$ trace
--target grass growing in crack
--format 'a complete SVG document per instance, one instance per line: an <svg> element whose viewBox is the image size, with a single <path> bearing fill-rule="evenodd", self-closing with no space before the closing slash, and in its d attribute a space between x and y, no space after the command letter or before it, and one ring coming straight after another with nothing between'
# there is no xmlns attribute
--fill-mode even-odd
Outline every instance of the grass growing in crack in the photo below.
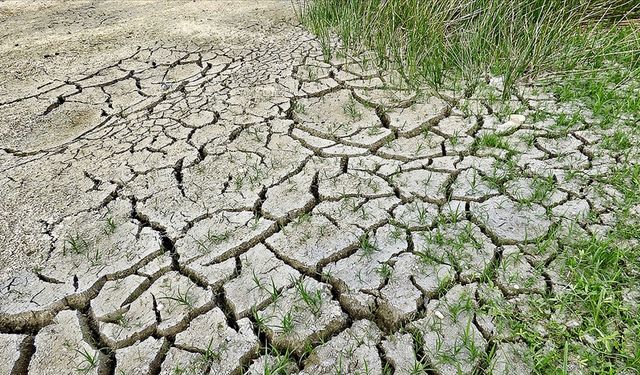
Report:
<svg viewBox="0 0 640 375"><path fill-rule="evenodd" d="M363 257L370 257L374 252L378 250L375 246L371 241L370 237L367 233L366 235L361 236L359 240L359 248L362 252Z"/></svg>
<svg viewBox="0 0 640 375"><path fill-rule="evenodd" d="M405 229L397 224L398 223L390 223L392 229L389 233L389 238L393 240L394 242L403 239L406 234Z"/></svg>
<svg viewBox="0 0 640 375"><path fill-rule="evenodd" d="M234 184L235 188L237 191L242 190L242 189L244 185L245 174L243 173L242 173L234 177Z"/></svg>
<svg viewBox="0 0 640 375"><path fill-rule="evenodd" d="M281 292L275 283L273 277L270 278L270 285L267 287L255 272L255 269L252 273L252 279L257 288L262 291L269 295L272 303L277 301L277 300L281 294Z"/></svg>
<svg viewBox="0 0 640 375"><path fill-rule="evenodd" d="M294 319L292 314L291 311L290 311L285 314L281 320L281 324L279 328L280 328L285 335L288 334L292 333L294 328Z"/></svg>
<svg viewBox="0 0 640 375"><path fill-rule="evenodd" d="M200 374L205 373L208 365L202 362L200 358L196 358L184 364L180 362L176 363L172 370L170 374L175 375L185 375Z"/></svg>
<svg viewBox="0 0 640 375"><path fill-rule="evenodd" d="M473 313L475 308L474 303L472 298L469 294L465 292L457 301L450 303L447 302L446 305L447 308L452 320L457 321L459 317L462 313Z"/></svg>
<svg viewBox="0 0 640 375"><path fill-rule="evenodd" d="M94 351L93 353L89 351L85 348L81 349L76 349L76 352L81 355L81 362L76 369L76 371L82 374L87 374L98 366L98 351Z"/></svg>
<svg viewBox="0 0 640 375"><path fill-rule="evenodd" d="M101 252L99 247L95 247L95 251L89 252L86 253L87 259L93 267L94 266L101 264L103 260L102 258L103 254Z"/></svg>
<svg viewBox="0 0 640 375"><path fill-rule="evenodd" d="M293 107L293 111L296 113L302 114L306 114L306 108L302 103L296 102L295 102Z"/></svg>
<svg viewBox="0 0 640 375"><path fill-rule="evenodd" d="M106 227L105 228L105 234L109 235L114 234L117 228L117 224L114 218L110 216L105 220Z"/></svg>
<svg viewBox="0 0 640 375"><path fill-rule="evenodd" d="M214 232L209 228L205 237L203 240L195 239L193 240L196 242L198 250L203 253L207 253L210 251L210 247L216 245L220 244L230 239L233 231L227 230L223 231L225 232L219 233Z"/></svg>
<svg viewBox="0 0 640 375"><path fill-rule="evenodd" d="M176 294L166 295L158 298L161 299L172 301L177 303L178 305L183 306L189 309L193 309L197 300L197 299L190 291L193 285L191 285L183 292L178 288Z"/></svg>
<svg viewBox="0 0 640 375"><path fill-rule="evenodd" d="M383 127L379 126L372 126L374 127L370 127L367 131L367 135L371 136L375 136L384 133Z"/></svg>
<svg viewBox="0 0 640 375"><path fill-rule="evenodd" d="M89 243L83 236L79 234L75 234L70 236L64 240L63 247L63 255L66 255L67 251L68 250L75 254L84 254L88 252L90 247Z"/></svg>
<svg viewBox="0 0 640 375"><path fill-rule="evenodd" d="M409 375L422 375L427 373L427 369L424 364L416 360L409 370Z"/></svg>
<svg viewBox="0 0 640 375"><path fill-rule="evenodd" d="M486 355L484 348L480 347L476 342L476 333L472 330L473 324L471 319L469 319L464 329L462 337L462 346L468 351L471 363L476 363L480 360L484 359Z"/></svg>
<svg viewBox="0 0 640 375"><path fill-rule="evenodd" d="M346 115L354 121L358 121L362 119L363 115L358 109L357 107L357 103L353 97L349 97L351 98L343 105L343 110Z"/></svg>
<svg viewBox="0 0 640 375"><path fill-rule="evenodd" d="M532 203L536 203L540 204L549 198L556 187L556 182L552 175L547 177L534 177L531 186L532 190L526 194L522 194L516 193L516 198L520 204L525 205L529 205Z"/></svg>
<svg viewBox="0 0 640 375"><path fill-rule="evenodd" d="M387 263L383 263L374 270L384 279L389 279L392 275L393 270L391 266Z"/></svg>
<svg viewBox="0 0 640 375"><path fill-rule="evenodd" d="M311 220L312 215L309 213L304 213L296 217L292 222L292 226L296 227L297 226L310 222Z"/></svg>
<svg viewBox="0 0 640 375"><path fill-rule="evenodd" d="M418 222L418 225L425 225L429 222L429 218L430 214L429 209L424 204L420 204L417 202L413 205L415 205Z"/></svg>
<svg viewBox="0 0 640 375"><path fill-rule="evenodd" d="M214 349L213 336L209 341L207 347L201 355L200 360L203 364L208 365L214 362L220 362L224 348L220 349Z"/></svg>
<svg viewBox="0 0 640 375"><path fill-rule="evenodd" d="M299 296L303 302L307 305L314 315L318 315L321 309L323 300L322 299L322 294L320 290L310 291L306 286L303 281L304 280L300 280L295 283L295 288Z"/></svg>
<svg viewBox="0 0 640 375"><path fill-rule="evenodd" d="M130 322L128 318L125 314L125 312L120 312L115 316L114 320L115 324L116 324L124 328L127 328L131 326Z"/></svg>
<svg viewBox="0 0 640 375"><path fill-rule="evenodd" d="M509 152L512 151L511 147L505 139L499 135L494 133L487 133L477 138L474 142L474 147L477 148L481 147L494 148L505 150Z"/></svg>
<svg viewBox="0 0 640 375"><path fill-rule="evenodd" d="M309 81L313 81L317 80L318 76L317 72L315 69L311 69L311 67L308 71L308 74L307 74Z"/></svg>
<svg viewBox="0 0 640 375"><path fill-rule="evenodd" d="M263 366L263 375L285 375L290 373L292 368L295 366L295 362L288 350L282 353L275 349L273 349L273 353L270 360L266 357ZM267 354L268 354L265 348L265 358Z"/></svg>
<svg viewBox="0 0 640 375"><path fill-rule="evenodd" d="M257 328L259 332L267 332L268 330L268 324L269 318L260 314L258 310L255 309L255 307L252 307L252 316L254 323Z"/></svg>

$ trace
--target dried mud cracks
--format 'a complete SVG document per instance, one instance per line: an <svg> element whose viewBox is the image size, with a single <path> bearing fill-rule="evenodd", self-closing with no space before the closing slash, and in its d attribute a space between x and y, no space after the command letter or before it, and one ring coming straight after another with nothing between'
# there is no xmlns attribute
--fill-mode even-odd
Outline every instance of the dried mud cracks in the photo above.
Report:
<svg viewBox="0 0 640 375"><path fill-rule="evenodd" d="M7 144L0 151L1 193L8 207L3 214L16 233L2 258L10 265L0 280L0 372L130 374L151 373L260 374L284 352L290 353L289 374L382 374L383 367L407 375L421 364L439 374L469 373L489 368L498 373L526 373L529 364L519 355L525 351L513 333L502 329L484 305L492 299L515 305L534 294L559 293L563 285L551 254L537 254L532 245L559 231L591 232L606 229L606 217L596 225L583 224L587 212L606 212L616 191L591 191L589 176L608 170L617 160L596 147L602 135L579 127L559 137L547 122L535 122L520 114L501 120L480 97L448 101L390 88L389 77L337 60L325 62L318 45L304 30L287 26L288 39L264 40L257 48L156 46L142 47L129 57L62 81L53 80L28 96L2 99L0 114L19 123L24 113L51 122L83 116L72 136L51 147L24 150ZM522 96L515 105L562 111L549 97ZM31 264L11 264L12 251L29 253ZM540 184L552 180L554 187L539 198ZM580 170L582 178L568 178L568 169ZM509 148L489 141L497 133ZM490 362L481 359L490 351L497 353ZM475 116L461 109L473 107Z"/></svg>

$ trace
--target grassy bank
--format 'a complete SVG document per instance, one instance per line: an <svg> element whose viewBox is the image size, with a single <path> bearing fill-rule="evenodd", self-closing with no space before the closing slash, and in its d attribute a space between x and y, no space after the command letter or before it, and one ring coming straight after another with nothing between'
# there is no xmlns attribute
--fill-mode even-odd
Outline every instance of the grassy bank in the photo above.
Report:
<svg viewBox="0 0 640 375"><path fill-rule="evenodd" d="M447 84L463 82L467 88L472 87L487 75L503 76L507 93L518 81L550 73L566 76L590 76L599 71L616 68L621 82L639 74L640 58L640 41L638 24L634 19L640 18L640 5L633 1L606 2L599 0L509 0L505 1L487 0L295 0L302 22L328 46L332 34L338 36L342 46L338 51L326 49L327 53L343 53L352 54L365 50L374 52L371 62L386 68L398 69L410 84L421 85L425 83L437 89Z"/></svg>

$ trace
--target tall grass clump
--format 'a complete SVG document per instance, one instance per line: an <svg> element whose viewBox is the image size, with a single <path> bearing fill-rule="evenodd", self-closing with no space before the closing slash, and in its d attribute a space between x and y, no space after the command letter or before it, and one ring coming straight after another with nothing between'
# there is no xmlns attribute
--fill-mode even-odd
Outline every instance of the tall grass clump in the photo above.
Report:
<svg viewBox="0 0 640 375"><path fill-rule="evenodd" d="M357 54L366 51L374 56L371 61L383 68L397 69L407 83L418 85L426 83L437 89L452 82L462 82L468 89L489 75L503 77L506 96L519 80L535 77L545 73L576 75L608 68L609 61L622 61L626 78L638 75L640 63L640 39L639 35L640 3L634 0L608 1L599 0L294 0L302 22L320 38L327 56L332 53ZM330 50L332 37L339 39L340 51Z"/></svg>

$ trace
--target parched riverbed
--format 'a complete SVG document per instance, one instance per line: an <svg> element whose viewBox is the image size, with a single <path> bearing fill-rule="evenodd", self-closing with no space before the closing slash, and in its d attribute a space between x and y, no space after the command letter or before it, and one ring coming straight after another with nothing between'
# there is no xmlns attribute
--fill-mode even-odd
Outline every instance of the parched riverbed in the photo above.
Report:
<svg viewBox="0 0 640 375"><path fill-rule="evenodd" d="M625 160L606 142L621 131L633 137L632 155L638 156L638 132L590 127L595 120L576 105L559 104L542 90L526 88L508 104L521 110L503 116L505 103L492 105L486 98L499 95L500 81L492 80L480 97L462 98L451 92L438 97L394 88L392 77L336 58L326 61L315 38L298 25L289 1L4 1L0 3L0 246L0 374L42 374L422 374L427 367L440 374L483 372L522 374L532 371L526 343L505 319L506 312L526 313L535 310L537 299L559 298L572 287L566 279L562 247L570 240L605 234L614 224L611 214L622 192L604 178ZM568 118L578 112L583 119L564 123L536 117L539 109ZM569 329L580 323L579 316L548 314Z"/></svg>

